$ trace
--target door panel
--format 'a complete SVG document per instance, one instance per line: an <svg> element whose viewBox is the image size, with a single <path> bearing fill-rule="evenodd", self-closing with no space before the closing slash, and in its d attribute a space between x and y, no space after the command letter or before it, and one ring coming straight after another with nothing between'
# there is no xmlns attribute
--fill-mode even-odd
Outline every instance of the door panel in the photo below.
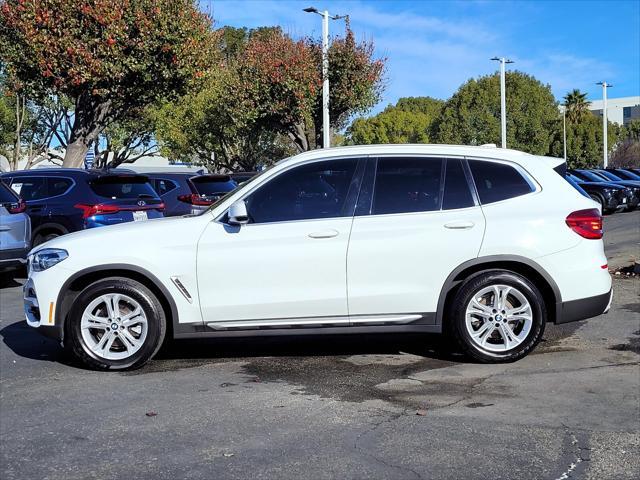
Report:
<svg viewBox="0 0 640 480"><path fill-rule="evenodd" d="M310 162L294 167L267 179L244 198L250 221L248 225L236 226L227 225L225 218L208 226L200 240L198 251L198 281L204 322L267 320L297 319L312 317L342 317L343 322L347 323L346 266L347 249L354 210L365 162L354 158Z"/></svg>
<svg viewBox="0 0 640 480"><path fill-rule="evenodd" d="M208 226L199 244L198 253L198 280L204 322L235 320L274 319L347 315L346 284L346 252L352 217L345 218L279 223L258 224L235 227L213 222ZM311 236L318 232L333 232L330 236L322 235L317 238Z"/></svg>
<svg viewBox="0 0 640 480"><path fill-rule="evenodd" d="M421 161L432 162L431 166L421 168L416 159L378 159L370 213L355 217L351 233L347 262L349 314L353 316L366 314L436 313L439 294L445 280L454 268L466 261L477 257L483 239L485 220L482 211L473 197L461 159L417 158ZM375 214L391 210L399 213L387 214ZM361 191L367 191L367 186L363 185ZM443 205L450 209L441 210ZM359 209L360 214L367 209Z"/></svg>

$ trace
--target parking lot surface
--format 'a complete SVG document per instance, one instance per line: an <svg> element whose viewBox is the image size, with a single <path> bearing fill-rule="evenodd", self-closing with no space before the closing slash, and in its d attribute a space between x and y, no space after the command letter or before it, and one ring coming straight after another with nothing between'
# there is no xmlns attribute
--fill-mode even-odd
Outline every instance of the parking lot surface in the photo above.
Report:
<svg viewBox="0 0 640 480"><path fill-rule="evenodd" d="M21 278L9 279L0 291L0 431L2 455L0 479L117 479L121 478L186 479L323 479L411 479L472 478L485 479L638 478L640 467L640 278L614 275L614 301L610 314L574 324L547 327L545 338L533 354L516 363L497 365L474 364L444 345L440 337L332 337L189 341L175 342L141 370L121 373L93 372L77 368L56 343L42 337L27 327L22 317ZM618 268L640 257L640 212L613 215L605 218L605 242L611 266Z"/></svg>

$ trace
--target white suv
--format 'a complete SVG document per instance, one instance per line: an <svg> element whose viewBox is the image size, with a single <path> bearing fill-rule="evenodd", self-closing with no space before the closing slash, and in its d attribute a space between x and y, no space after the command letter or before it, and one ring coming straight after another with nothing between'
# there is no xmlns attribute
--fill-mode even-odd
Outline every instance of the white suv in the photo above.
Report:
<svg viewBox="0 0 640 480"><path fill-rule="evenodd" d="M602 242L602 219L596 203L575 190L557 170L565 168L561 160L494 148L433 145L387 145L350 147L311 151L282 161L218 201L205 214L137 222L70 234L37 247L30 255L29 277L24 288L25 310L28 324L55 338L89 367L108 369L137 368L154 356L166 336L179 338L328 333L449 332L468 355L485 362L511 361L527 355L541 339L546 322L564 323L606 313L611 300L611 281Z"/></svg>

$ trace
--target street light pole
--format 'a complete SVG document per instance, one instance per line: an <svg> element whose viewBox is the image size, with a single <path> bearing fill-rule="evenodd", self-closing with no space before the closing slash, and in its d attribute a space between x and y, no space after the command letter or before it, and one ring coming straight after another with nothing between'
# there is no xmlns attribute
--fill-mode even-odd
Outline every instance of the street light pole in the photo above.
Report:
<svg viewBox="0 0 640 480"><path fill-rule="evenodd" d="M608 130L607 107L607 88L614 86L606 83L608 82L602 81L604 82L598 82L597 84L602 86L603 94L603 158L603 168L607 169L608 163Z"/></svg>
<svg viewBox="0 0 640 480"><path fill-rule="evenodd" d="M322 71L323 81L322 96L323 118L323 148L330 148L330 128L329 105L329 78L328 74L329 64L328 56L329 40L329 14L327 10L323 10L322 15L323 19L322 24Z"/></svg>
<svg viewBox="0 0 640 480"><path fill-rule="evenodd" d="M563 115L563 144L564 158L565 164L567 161L567 154L566 133L566 106L563 106L563 111L562 109Z"/></svg>
<svg viewBox="0 0 640 480"><path fill-rule="evenodd" d="M322 139L323 148L330 148L330 134L329 97L329 61L328 57L329 43L329 19L335 20L347 17L338 15L331 16L327 10L320 12L314 7L309 7L302 10L308 13L315 13L322 16L322 73L323 80L322 91L322 115L323 119L322 134Z"/></svg>
<svg viewBox="0 0 640 480"><path fill-rule="evenodd" d="M495 57L490 60L501 62L500 63L500 78L501 100L501 126L502 148L507 148L506 131L506 90L505 69L505 65L509 63L515 63L510 60L503 57Z"/></svg>

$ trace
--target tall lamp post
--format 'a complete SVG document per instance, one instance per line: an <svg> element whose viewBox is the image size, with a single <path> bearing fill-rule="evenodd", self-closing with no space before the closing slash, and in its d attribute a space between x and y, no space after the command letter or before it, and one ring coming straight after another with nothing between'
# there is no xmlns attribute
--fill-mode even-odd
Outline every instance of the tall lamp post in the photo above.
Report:
<svg viewBox="0 0 640 480"><path fill-rule="evenodd" d="M327 10L321 12L314 7L303 8L303 12L320 14L323 18L322 27L322 75L323 79L322 98L323 122L323 148L330 148L330 128L329 105L329 61L328 57L329 41L329 19L336 20L341 19L346 17L346 15L337 15L331 16Z"/></svg>
<svg viewBox="0 0 640 480"><path fill-rule="evenodd" d="M510 60L503 57L495 57L490 60L501 62L500 63L500 75L501 97L501 124L502 148L507 148L506 133L506 97L505 64L515 63Z"/></svg>
<svg viewBox="0 0 640 480"><path fill-rule="evenodd" d="M563 123L563 145L564 159L566 165L567 159L567 151L566 130L566 105L562 105Z"/></svg>
<svg viewBox="0 0 640 480"><path fill-rule="evenodd" d="M607 106L607 88L614 86L609 84L605 81L599 82L596 84L602 86L603 94L603 156L603 168L607 169L608 163L608 137L607 139L608 131Z"/></svg>

